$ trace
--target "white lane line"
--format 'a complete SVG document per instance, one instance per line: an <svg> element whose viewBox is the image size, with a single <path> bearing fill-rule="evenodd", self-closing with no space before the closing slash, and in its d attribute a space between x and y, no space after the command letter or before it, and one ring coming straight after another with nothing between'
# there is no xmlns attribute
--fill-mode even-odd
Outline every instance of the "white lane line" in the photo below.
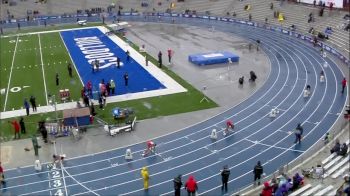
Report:
<svg viewBox="0 0 350 196"><path fill-rule="evenodd" d="M239 176L236 178L229 181L230 182L232 182L250 173L251 172L248 172L244 174L240 176ZM320 65L323 70L322 65L318 60L313 57L315 56L310 55L317 63L318 61L318 65ZM305 138L315 130L317 126L316 126L303 138ZM324 92L321 102L322 102L325 97L327 90L327 84L326 86L326 90ZM273 160L280 156L286 152L288 152L286 151L283 153L282 153L268 162L269 163L273 162L271 161ZM213 188L203 193L205 193L220 187L221 186L217 186ZM303 53L298 50L309 62L310 64L311 62ZM314 114L317 110L321 104L319 104L312 114ZM336 96L334 96L332 104L333 106ZM332 71L335 78L336 78L335 74L332 68L331 69ZM316 144L319 142L315 142L310 148L311 148ZM291 163L295 162L298 159L294 159ZM312 115L309 115L309 118L305 119L308 120L310 118L311 118ZM253 185L249 185L249 186L245 188L248 188L252 186ZM305 152L300 155L300 156L304 156L303 155ZM333 127L336 122L336 120L333 124ZM330 111L331 107L327 110ZM265 179L267 178L269 177L265 177ZM322 138L318 139L321 140ZM292 148L293 146L289 147ZM336 83L337 85L337 80ZM335 95L337 95L336 93Z"/></svg>
<svg viewBox="0 0 350 196"><path fill-rule="evenodd" d="M302 95L302 92L293 104L288 109L288 110L293 106ZM288 95L280 104L282 104L284 100L288 98L290 96ZM280 93L282 89L281 90L280 88L279 93L276 94L275 97ZM261 130L270 124L272 123L269 123L269 124L260 129ZM284 60L286 64L288 64L285 58ZM288 73L289 73L289 68L287 65ZM295 88L295 84L294 82L293 89ZM113 185L112 187L116 186L120 186L118 185ZM294 66L296 66L296 64L294 61ZM279 61L277 61L277 62L280 66ZM237 132L236 133L243 131L241 130ZM222 140L224 140L222 139L220 140L218 140L218 142ZM265 117L266 115L261 118L261 119ZM254 133L249 136L256 134ZM304 69L305 69L305 65L303 64L304 65ZM285 82L285 84L288 80L288 79ZM276 61L277 59L275 55ZM81 193L79 194L83 194L85 193ZM270 101L270 103L272 99L273 100L272 98ZM246 129L247 127L243 128ZM256 133L259 132L258 130ZM290 91L289 95L291 93ZM243 120L242 118L241 122ZM249 127L250 126L252 125L247 126ZM288 136L289 135L285 136L288 137ZM298 69L297 66L296 68ZM300 113L302 110L299 112ZM234 143L235 144L238 142ZM200 158L201 159L204 157ZM287 75L289 76L289 74ZM240 122L239 120L238 122ZM241 139L240 141L242 141ZM201 148L203 148L202 146ZM155 163L154 165L156 165Z"/></svg>
<svg viewBox="0 0 350 196"><path fill-rule="evenodd" d="M45 72L43 58L41 46L41 43L40 34L38 34L39 44L40 57L41 61L42 73L44 83L45 97L46 101L46 105L49 105L48 101L47 86L46 87Z"/></svg>
<svg viewBox="0 0 350 196"><path fill-rule="evenodd" d="M270 145L262 143L259 141L254 141L247 139L244 140L251 142L255 144L263 145L264 146L271 147L279 149L292 151L297 152L302 152L300 153L306 152L301 150L296 150L287 148L279 147L274 144L275 145Z"/></svg>
<svg viewBox="0 0 350 196"><path fill-rule="evenodd" d="M62 175L63 182L66 195L67 196L68 196L68 193L66 184L64 172L65 170L61 160L60 159L60 164ZM63 154L62 147L62 143L61 146L61 154ZM55 150L56 152L56 145L55 144L57 143L54 143ZM67 173L68 175L68 172Z"/></svg>
<svg viewBox="0 0 350 196"><path fill-rule="evenodd" d="M84 172L87 173L91 173L89 172ZM287 81L286 79L285 84ZM288 68L287 66L288 70L290 69ZM287 63L286 60L285 62ZM82 174L77 174L80 175ZM275 96L277 96L276 94ZM294 65L295 65L295 64L294 63ZM276 81L275 80L275 82L276 82ZM280 91L281 91L281 90L280 89ZM95 170L95 172L96 172L96 171Z"/></svg>
<svg viewBox="0 0 350 196"><path fill-rule="evenodd" d="M15 57L16 52L19 38L19 36L17 36L15 47L13 54L12 62L10 72L8 83L8 87L7 85L5 100L3 112L4 111L5 113L6 109L7 101L8 97L8 93L10 89L8 88L10 88L10 84L12 75L13 68Z"/></svg>
<svg viewBox="0 0 350 196"><path fill-rule="evenodd" d="M87 187L81 183L71 175L69 174L67 170L63 167L62 163L61 162L61 167L63 168L63 172L61 173L66 172L67 174L67 176L74 180L78 184L87 190L88 190L88 193L92 193L97 196L99 196L99 194ZM67 188L65 186L66 192L66 196L68 196L67 192Z"/></svg>
<svg viewBox="0 0 350 196"><path fill-rule="evenodd" d="M82 175L87 173L96 172L101 170L105 170L107 168L101 168L103 169L99 169L92 171L80 173L75 175L76 176ZM101 162L107 160L109 160L109 158L101 161L96 161L85 164L83 165L93 164L91 163ZM191 141L190 143L189 143L185 145L174 148L170 150L169 151L177 149L181 147L186 146L192 143ZM237 122L238 123L242 121L252 115L254 114L252 112L252 114ZM280 65L278 61L279 66L278 77L275 78L278 78L280 74ZM192 152L189 152L184 154L181 156L179 156L176 158L181 157L190 153ZM275 98L282 90L281 88L278 93L273 97ZM211 144L213 144L219 142L224 139L221 139ZM206 138L207 137L204 137L198 140L196 141L199 141ZM209 127L206 127L202 129L200 130L204 130L208 128ZM276 80L275 80L272 86L278 81ZM157 163L152 165L155 165L160 164L161 162ZM261 110L261 109L254 111L257 112ZM135 160L131 162L135 162L139 160ZM187 136L184 136L184 138L188 138ZM293 85L293 88L295 88L295 85ZM241 131L235 132L237 133L242 131L243 129ZM227 120L225 119L220 122ZM162 153L169 152L167 151L166 151ZM288 81L286 80L284 84ZM278 59L275 56L276 60ZM289 70L289 67L286 68ZM245 109L241 111L241 112L245 110L246 108ZM264 94L267 94L268 90L267 92ZM237 115L238 113L234 114ZM79 165L82 166L83 164ZM120 164L123 165L125 165L124 164ZM136 170L135 168L134 172ZM285 61L287 64L286 60ZM286 99L288 96L285 98ZM260 99L262 98L261 96ZM263 118L266 116L262 117ZM191 135L193 134L188 134ZM128 172L123 172L126 173ZM10 188L9 186L8 189ZM232 116L234 116L233 114ZM199 132L198 130L197 132ZM199 150L198 148L197 150ZM124 163L126 164L128 163ZM72 166L71 168L73 168ZM129 172L131 172L130 170ZM20 184L19 186L21 186ZM289 71L288 72L289 74ZM271 103L271 100L270 101Z"/></svg>

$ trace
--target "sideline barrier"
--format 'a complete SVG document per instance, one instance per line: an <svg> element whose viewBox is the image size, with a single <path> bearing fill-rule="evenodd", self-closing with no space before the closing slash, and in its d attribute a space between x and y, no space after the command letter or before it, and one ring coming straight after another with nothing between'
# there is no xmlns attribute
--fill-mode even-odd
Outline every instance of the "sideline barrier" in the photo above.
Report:
<svg viewBox="0 0 350 196"><path fill-rule="evenodd" d="M176 13L155 13L151 12L139 13L123 12L125 13L121 13L121 16L132 16L145 17L149 16L166 17L190 18L201 19L213 20L226 22L237 23L255 27L267 29L273 31L279 32L290 36L295 37L310 43L313 43L313 38L307 35L286 29L279 26L267 26L266 24L248 21L240 19L215 16L201 15L186 14ZM33 21L27 22L25 18L13 19L4 21L0 21L4 24L2 24L3 28L17 28L17 22L26 26L35 26L44 23L43 21L47 21L51 23L72 23L75 18L82 20L87 20L87 22L96 22L102 20L99 14L92 14L89 16L86 14L64 14L66 15L46 16L39 16L34 18ZM321 47L335 56L343 62L350 68L350 63L349 59L336 49L330 45L320 41L316 44ZM116 17L116 15L110 14L109 15L110 18Z"/></svg>

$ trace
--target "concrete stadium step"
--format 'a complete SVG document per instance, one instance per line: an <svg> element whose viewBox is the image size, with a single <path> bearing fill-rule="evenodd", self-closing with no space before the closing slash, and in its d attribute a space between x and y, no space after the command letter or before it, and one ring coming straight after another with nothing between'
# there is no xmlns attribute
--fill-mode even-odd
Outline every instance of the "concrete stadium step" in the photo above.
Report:
<svg viewBox="0 0 350 196"><path fill-rule="evenodd" d="M334 158L335 161L337 158L341 158L337 160L342 160L339 163L332 167L327 171L325 173L323 177L325 178L332 174L333 172L337 171L340 167L344 165L344 164L349 162L350 157L349 155L344 158L342 156L338 156L335 160ZM329 168L325 169L327 168L324 169L326 170Z"/></svg>
<svg viewBox="0 0 350 196"><path fill-rule="evenodd" d="M332 190L333 190L334 187L331 185L330 185L325 188L316 193L315 196L320 196L329 195L326 193L328 193Z"/></svg>
<svg viewBox="0 0 350 196"><path fill-rule="evenodd" d="M324 166L324 169L327 170L331 167L336 163L342 159L342 157L341 156L337 156L328 163Z"/></svg>
<svg viewBox="0 0 350 196"><path fill-rule="evenodd" d="M308 189L312 187L312 185L311 184L307 184L302 187L298 189L289 195L290 196L296 196L302 193Z"/></svg>
<svg viewBox="0 0 350 196"><path fill-rule="evenodd" d="M345 164L344 166L331 176L333 179L337 178L343 174L348 170L349 170L350 166L349 164Z"/></svg>
<svg viewBox="0 0 350 196"><path fill-rule="evenodd" d="M312 195L317 191L323 187L322 185L318 184L318 185L308 190L301 195Z"/></svg>

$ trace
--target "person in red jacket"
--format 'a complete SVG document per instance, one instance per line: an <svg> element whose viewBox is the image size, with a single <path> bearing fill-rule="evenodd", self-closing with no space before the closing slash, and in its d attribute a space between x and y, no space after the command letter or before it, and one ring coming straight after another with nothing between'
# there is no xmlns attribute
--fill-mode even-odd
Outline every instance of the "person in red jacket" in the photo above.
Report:
<svg viewBox="0 0 350 196"><path fill-rule="evenodd" d="M0 182L3 184L5 184L5 179L3 167L1 165L1 161L0 163Z"/></svg>
<svg viewBox="0 0 350 196"><path fill-rule="evenodd" d="M15 132L15 136L14 139L17 139L17 135L19 140L20 138L20 126L17 120L12 120L14 121L10 122L14 128Z"/></svg>
<svg viewBox="0 0 350 196"><path fill-rule="evenodd" d="M341 92L343 95L347 82L346 77L345 79L344 77L341 83L342 83L342 92Z"/></svg>
<svg viewBox="0 0 350 196"><path fill-rule="evenodd" d="M185 185L185 189L187 190L189 196L195 196L195 194L198 189L197 183L192 175L191 175L187 181Z"/></svg>
<svg viewBox="0 0 350 196"><path fill-rule="evenodd" d="M272 188L267 181L266 183L265 181L264 186L264 187L261 193L261 196L272 196Z"/></svg>

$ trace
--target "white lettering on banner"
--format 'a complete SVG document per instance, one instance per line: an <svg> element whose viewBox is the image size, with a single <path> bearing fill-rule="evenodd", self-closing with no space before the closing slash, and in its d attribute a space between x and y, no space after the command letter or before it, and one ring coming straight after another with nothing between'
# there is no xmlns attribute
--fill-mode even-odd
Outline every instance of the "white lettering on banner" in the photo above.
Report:
<svg viewBox="0 0 350 196"><path fill-rule="evenodd" d="M89 64L97 60L100 64L99 69L103 69L112 66L116 66L117 64L117 58L116 58L114 53L111 52L109 48L108 49L99 38L95 36L91 37L87 37L77 38L73 39L75 40L77 45L85 56L85 57L88 61Z"/></svg>
<svg viewBox="0 0 350 196"><path fill-rule="evenodd" d="M225 56L223 54L219 53L213 53L211 54L201 55L205 58L209 58L220 57Z"/></svg>

